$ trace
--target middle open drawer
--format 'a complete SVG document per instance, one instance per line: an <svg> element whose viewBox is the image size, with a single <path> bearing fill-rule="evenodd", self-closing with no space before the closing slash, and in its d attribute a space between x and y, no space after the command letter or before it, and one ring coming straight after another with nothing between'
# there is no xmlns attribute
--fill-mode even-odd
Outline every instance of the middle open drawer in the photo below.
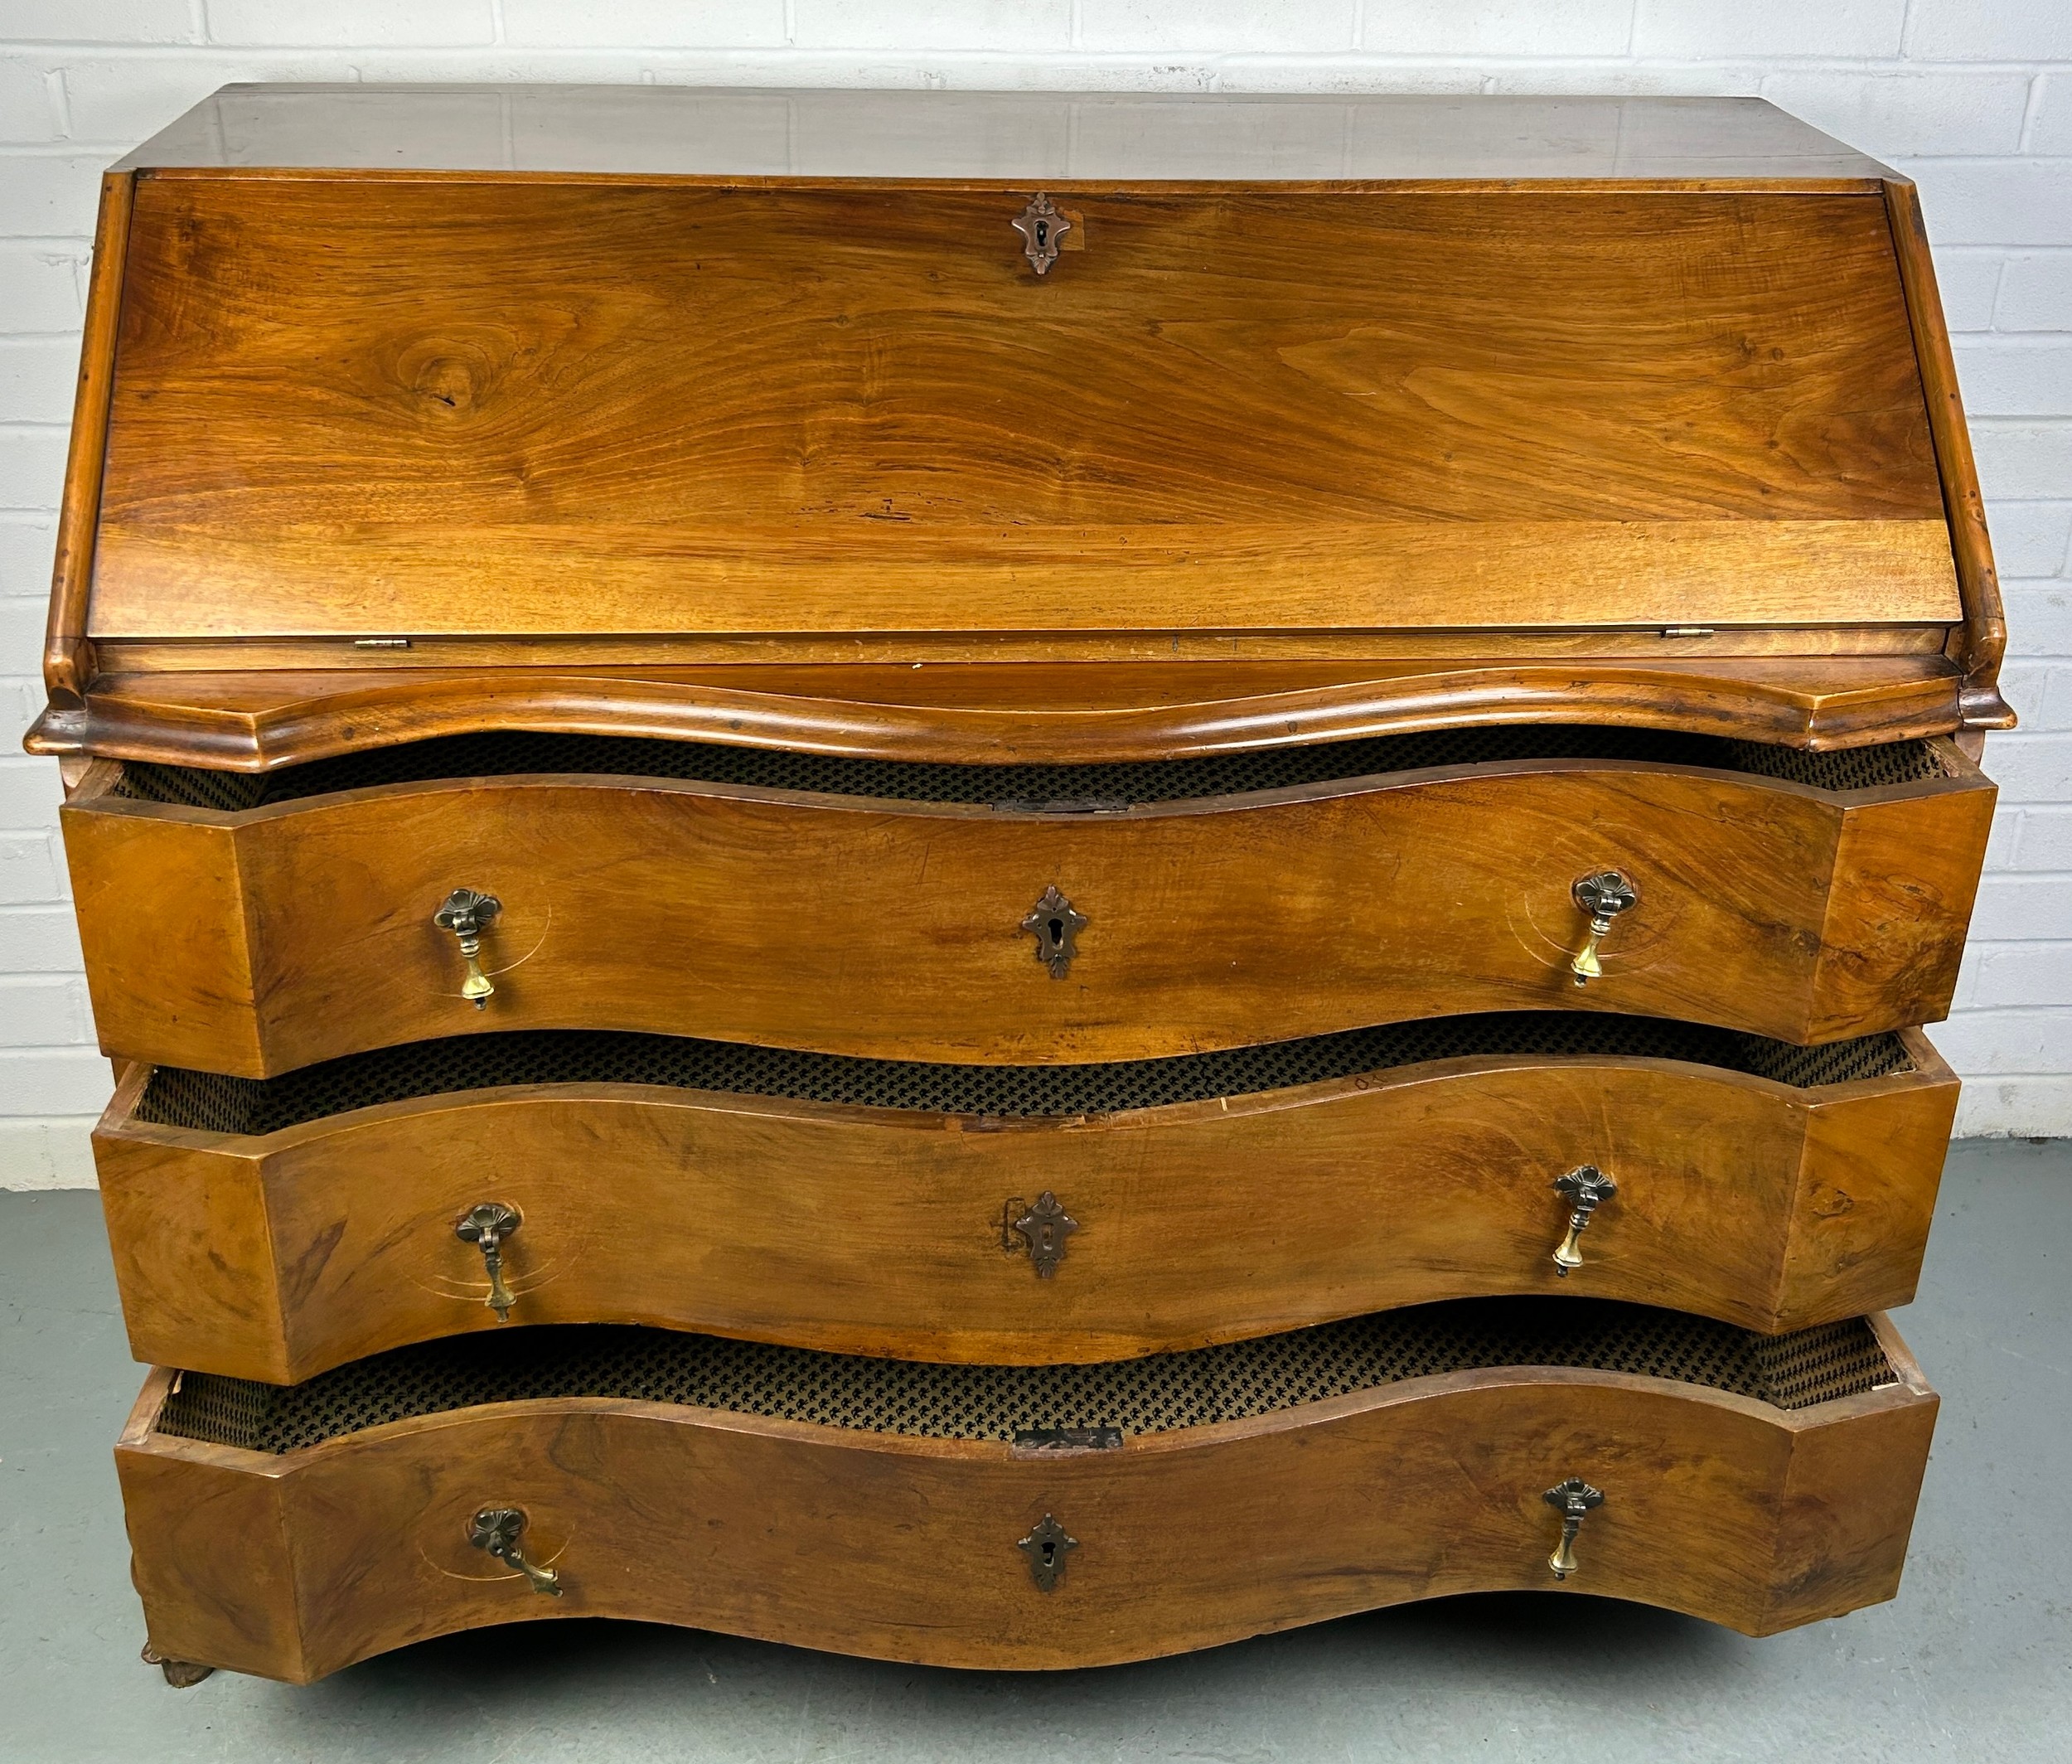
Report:
<svg viewBox="0 0 2072 1764"><path fill-rule="evenodd" d="M975 1067L869 1060L632 1034L530 1030L424 1044L335 1061L268 1081L134 1067L94 1137L132 1347L140 1359L283 1383L396 1345L481 1329L535 1323L637 1322L851 1354L1008 1364L1101 1360L1211 1344L1435 1299L1543 1292L1640 1301L1774 1332L1904 1303L1912 1297L1958 1086L1922 1035L1904 1030L1805 1049L1734 1031L1605 1015L1527 1012L1443 1019L1216 1054L1082 1067Z"/></svg>

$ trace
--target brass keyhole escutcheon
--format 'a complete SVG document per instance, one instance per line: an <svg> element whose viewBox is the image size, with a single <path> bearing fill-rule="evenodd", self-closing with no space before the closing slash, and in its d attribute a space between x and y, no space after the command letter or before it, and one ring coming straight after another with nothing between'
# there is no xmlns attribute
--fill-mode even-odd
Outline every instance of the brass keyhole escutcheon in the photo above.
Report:
<svg viewBox="0 0 2072 1764"><path fill-rule="evenodd" d="M1637 887L1619 871L1609 870L1585 875L1572 884L1571 896L1577 908L1590 918L1585 939L1568 964L1575 985L1581 987L1603 973L1597 951L1615 918L1636 905L1639 897Z"/></svg>
<svg viewBox="0 0 2072 1764"><path fill-rule="evenodd" d="M468 1542L523 1575L534 1592L556 1597L564 1595L556 1572L529 1561L520 1542L529 1519L522 1509L513 1507L487 1507L478 1510L469 1524Z"/></svg>
<svg viewBox="0 0 2072 1764"><path fill-rule="evenodd" d="M1071 223L1057 210L1047 195L1039 192L1010 224L1024 239L1024 254L1038 277L1045 275L1058 257L1062 235L1071 229Z"/></svg>
<svg viewBox="0 0 2072 1764"><path fill-rule="evenodd" d="M1055 886L1051 885L1020 924L1021 930L1036 938L1035 959L1047 967L1053 979L1063 979L1077 954L1077 937L1090 923Z"/></svg>
<svg viewBox="0 0 2072 1764"><path fill-rule="evenodd" d="M502 1246L523 1223L519 1209L502 1202L487 1201L476 1204L454 1225L455 1236L462 1241L476 1244L482 1252L490 1285L486 1303L496 1311L499 1323L507 1322L515 1300L503 1281Z"/></svg>
<svg viewBox="0 0 2072 1764"><path fill-rule="evenodd" d="M1080 1547L1078 1540L1070 1536L1052 1514L1048 1513L1017 1545L1028 1558L1031 1575L1039 1592L1052 1592L1064 1575L1067 1554Z"/></svg>
<svg viewBox="0 0 2072 1764"><path fill-rule="evenodd" d="M1026 1206L1019 1196L1008 1200L1003 1210L1003 1248L1013 1253L1026 1247L1038 1278L1050 1278L1066 1254L1067 1238L1081 1228L1079 1222L1068 1214L1052 1191L1044 1190L1033 1206ZM1009 1233L1017 1235L1024 1241L1019 1245Z"/></svg>
<svg viewBox="0 0 2072 1764"><path fill-rule="evenodd" d="M501 912L501 903L496 897L469 888L455 889L433 915L434 925L455 933L466 969L460 996L480 1011L496 989L480 964L481 937Z"/></svg>
<svg viewBox="0 0 2072 1764"><path fill-rule="evenodd" d="M1571 1476L1543 1494L1545 1502L1560 1510L1563 1519L1560 1540L1553 1553L1547 1559L1556 1581L1564 1581L1578 1568L1574 1548L1584 1517L1605 1503L1605 1494L1582 1479Z"/></svg>
<svg viewBox="0 0 2072 1764"><path fill-rule="evenodd" d="M1551 1257L1562 1278L1584 1264L1577 1240L1599 1206L1618 1194L1616 1180L1592 1165L1581 1166L1557 1177L1551 1186L1570 1199L1571 1209L1566 1233Z"/></svg>

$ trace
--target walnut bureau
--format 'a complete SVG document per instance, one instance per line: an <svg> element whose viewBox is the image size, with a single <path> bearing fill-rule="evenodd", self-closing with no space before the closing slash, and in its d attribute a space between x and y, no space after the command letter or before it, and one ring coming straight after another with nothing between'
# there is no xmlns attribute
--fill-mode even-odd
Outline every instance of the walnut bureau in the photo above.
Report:
<svg viewBox="0 0 2072 1764"><path fill-rule="evenodd" d="M223 1667L299 1681L455 1628L582 1613L659 1620L911 1662L1042 1670L1145 1658L1435 1594L1506 1587L1614 1594L1766 1634L1894 1595L1937 1403L1884 1312L1913 1295L1958 1088L1920 1029L1949 1010L1994 801L1979 768L2005 632L1916 194L1894 173L1754 100L1204 98L362 86L226 88L106 176L34 752L55 756L91 997L117 1088L94 1144L131 1344L153 1370L116 1451L152 1659L179 1684Z"/></svg>

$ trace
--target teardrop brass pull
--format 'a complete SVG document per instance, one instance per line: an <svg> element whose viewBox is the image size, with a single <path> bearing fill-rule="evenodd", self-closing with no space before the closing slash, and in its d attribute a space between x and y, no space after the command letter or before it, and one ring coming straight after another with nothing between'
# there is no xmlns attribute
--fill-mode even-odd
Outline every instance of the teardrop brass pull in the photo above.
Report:
<svg viewBox="0 0 2072 1764"><path fill-rule="evenodd" d="M1571 1199L1572 1209L1565 1235L1551 1257L1561 1277L1566 1277L1571 1271L1584 1265L1577 1240L1598 1207L1619 1192L1616 1181L1594 1166L1586 1164L1556 1178L1552 1187Z"/></svg>
<svg viewBox="0 0 2072 1764"><path fill-rule="evenodd" d="M1547 1563L1557 1581L1565 1581L1578 1567L1573 1549L1585 1515L1605 1503L1604 1493L1581 1479L1571 1476L1544 1493L1543 1500L1561 1510L1562 1529L1560 1541Z"/></svg>
<svg viewBox="0 0 2072 1764"><path fill-rule="evenodd" d="M1044 1190L1034 1206L1026 1206L1019 1196L1008 1200L1003 1210L1003 1247L1011 1253L1026 1247L1038 1278L1050 1278L1064 1257L1069 1236L1081 1228L1078 1222L1069 1215L1052 1191ZM1024 1241L1018 1245L1008 1233L1011 1231Z"/></svg>
<svg viewBox="0 0 2072 1764"><path fill-rule="evenodd" d="M469 1543L523 1574L534 1592L558 1597L564 1595L556 1572L528 1561L519 1543L528 1521L524 1510L511 1507L489 1507L478 1510L470 1524Z"/></svg>
<svg viewBox="0 0 2072 1764"><path fill-rule="evenodd" d="M487 1304L496 1312L499 1323L507 1322L514 1299L503 1280L502 1246L523 1223L518 1209L499 1201L477 1203L455 1224L455 1236L462 1241L480 1246L490 1284Z"/></svg>
<svg viewBox="0 0 2072 1764"><path fill-rule="evenodd" d="M455 933L467 967L460 996L482 1010L496 989L480 966L481 936L501 910L497 898L471 889L456 889L433 915L433 922L438 928Z"/></svg>
<svg viewBox="0 0 2072 1764"><path fill-rule="evenodd" d="M1575 985L1581 986L1603 973L1597 953L1600 942L1611 928L1613 919L1638 904L1638 889L1631 881L1617 870L1604 870L1581 877L1572 885L1571 896L1578 908L1590 917L1586 938L1569 963Z"/></svg>
<svg viewBox="0 0 2072 1764"><path fill-rule="evenodd" d="M1064 1574L1068 1553L1080 1547L1078 1540L1070 1536L1053 1515L1048 1513L1017 1545L1027 1556L1033 1579L1040 1592L1053 1592Z"/></svg>

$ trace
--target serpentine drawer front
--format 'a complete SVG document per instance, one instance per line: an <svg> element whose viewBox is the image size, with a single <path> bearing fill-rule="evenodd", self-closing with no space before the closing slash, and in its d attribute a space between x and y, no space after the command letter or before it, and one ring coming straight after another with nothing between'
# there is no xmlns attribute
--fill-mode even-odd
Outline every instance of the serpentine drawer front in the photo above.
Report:
<svg viewBox="0 0 2072 1764"><path fill-rule="evenodd" d="M1140 766L961 767L850 761L672 742L514 735L430 741L254 778L135 764L75 795L64 817L99 1035L115 1056L257 1077L379 1046L474 1031L553 1026L653 1031L869 1057L987 1062L1138 1059L1340 1030L1441 1012L1582 1007L1682 1018L1813 1043L1938 1019L1949 1006L1994 791L1944 739L1820 755L1706 737L1617 729L1524 728L1451 732Z"/></svg>
<svg viewBox="0 0 2072 1764"><path fill-rule="evenodd" d="M385 1051L258 1082L170 1069L133 1071L95 1141L132 1347L140 1359L280 1383L414 1340L523 1324L638 1321L850 1353L1005 1364L1100 1360L1244 1337L1387 1307L1479 1294L1543 1292L1663 1303L1765 1330L1789 1330L1911 1298L1958 1085L1924 1038L1911 1030L1804 1049L1731 1032L1604 1015L1543 1013L1450 1019L1237 1052L1118 1066L972 1068L859 1061L638 1035L522 1031Z"/></svg>
<svg viewBox="0 0 2072 1764"><path fill-rule="evenodd" d="M117 1453L152 1648L166 1657L305 1681L396 1645L463 1627L545 1616L609 1616L672 1622L883 1658L963 1667L1070 1668L1161 1655L1416 1598L1488 1589L1559 1589L1642 1600L1765 1634L1890 1597L1895 1590L1937 1402L1881 1317L1770 1338L1642 1307L1522 1300L1426 1307L1221 1348L1092 1368L940 1368L632 1330L552 1330L398 1350L285 1390L200 1374L153 1374Z"/></svg>

